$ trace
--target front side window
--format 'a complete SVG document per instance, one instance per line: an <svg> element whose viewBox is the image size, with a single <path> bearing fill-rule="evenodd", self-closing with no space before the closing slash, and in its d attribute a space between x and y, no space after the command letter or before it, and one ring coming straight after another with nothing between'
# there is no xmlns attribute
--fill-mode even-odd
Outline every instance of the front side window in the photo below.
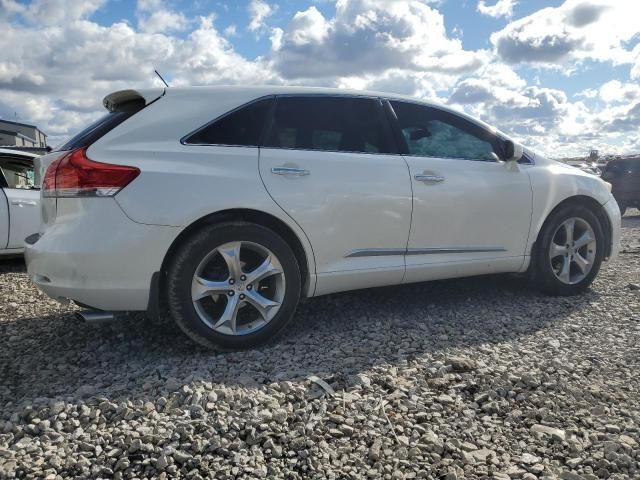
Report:
<svg viewBox="0 0 640 480"><path fill-rule="evenodd" d="M272 98L268 98L253 102L223 116L219 119L200 129L187 138L183 143L190 144L220 145L237 146L259 146L262 134L267 118Z"/></svg>
<svg viewBox="0 0 640 480"><path fill-rule="evenodd" d="M305 97L292 97L286 96L278 98L270 131L265 142L266 147L310 150L370 153L390 153L390 148L382 117L380 104L377 99L363 98L313 96Z"/></svg>
<svg viewBox="0 0 640 480"><path fill-rule="evenodd" d="M454 114L431 107L394 101L391 104L397 116L400 129L406 143L409 155L443 158L486 161L496 161L498 157L494 149L495 137L491 133Z"/></svg>

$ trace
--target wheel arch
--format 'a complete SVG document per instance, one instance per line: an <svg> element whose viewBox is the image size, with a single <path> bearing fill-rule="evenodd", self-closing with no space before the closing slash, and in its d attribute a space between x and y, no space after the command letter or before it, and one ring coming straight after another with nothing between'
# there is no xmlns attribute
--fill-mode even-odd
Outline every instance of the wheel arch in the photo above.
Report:
<svg viewBox="0 0 640 480"><path fill-rule="evenodd" d="M612 227L611 222L605 210L598 200L587 195L575 195L564 199L560 202L548 213L540 224L535 235L535 240L531 247L531 256L533 257L540 236L543 231L545 226L552 215L560 209L568 205L578 205L587 207L594 212L601 224L605 239L605 259L611 255L612 247Z"/></svg>
<svg viewBox="0 0 640 480"><path fill-rule="evenodd" d="M171 244L162 262L159 281L160 281L159 289L164 288L164 279L169 263L182 243L193 233L204 226L227 221L243 221L263 226L270 229L280 236L290 245L299 264L303 281L302 290L307 296L311 296L314 285L312 285L313 253L306 251L303 243L296 232L282 220L272 214L259 210L235 208L215 212L200 218L184 228Z"/></svg>

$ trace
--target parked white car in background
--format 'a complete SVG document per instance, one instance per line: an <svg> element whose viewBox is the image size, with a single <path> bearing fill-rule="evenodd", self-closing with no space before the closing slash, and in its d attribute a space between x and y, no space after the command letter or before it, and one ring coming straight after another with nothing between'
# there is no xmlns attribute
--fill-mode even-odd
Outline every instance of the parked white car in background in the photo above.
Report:
<svg viewBox="0 0 640 480"><path fill-rule="evenodd" d="M328 89L260 87L204 87L115 92L103 100L110 113L44 160L50 164L43 183L43 230L30 239L26 254L30 277L46 294L105 311L130 310L167 311L189 336L203 345L228 349L252 347L275 337L292 318L300 298L354 289L492 273L528 273L536 286L552 294L573 295L589 287L604 260L618 254L621 216L608 184L596 177L528 151L488 125L443 107L396 95Z"/></svg>
<svg viewBox="0 0 640 480"><path fill-rule="evenodd" d="M0 147L0 256L23 254L24 248L24 240L27 236L38 232L40 224L40 190L35 186L34 171L34 160L39 155Z"/></svg>

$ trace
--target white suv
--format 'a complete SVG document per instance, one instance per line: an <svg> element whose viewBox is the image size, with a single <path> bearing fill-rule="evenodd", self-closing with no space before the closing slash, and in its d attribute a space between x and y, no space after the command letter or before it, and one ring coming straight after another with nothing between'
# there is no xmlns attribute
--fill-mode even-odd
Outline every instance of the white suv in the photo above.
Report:
<svg viewBox="0 0 640 480"><path fill-rule="evenodd" d="M28 239L26 253L30 277L46 294L98 310L167 312L192 339L207 346L228 349L252 347L275 337L292 320L299 299L353 289L493 273L528 273L537 287L553 294L572 295L584 290L593 280L603 260L616 256L619 246L620 212L607 184L595 176L533 154L488 125L443 107L396 95L328 89L261 87L204 87L115 92L103 100L110 113L43 160L50 163L43 184L43 226L40 234Z"/></svg>

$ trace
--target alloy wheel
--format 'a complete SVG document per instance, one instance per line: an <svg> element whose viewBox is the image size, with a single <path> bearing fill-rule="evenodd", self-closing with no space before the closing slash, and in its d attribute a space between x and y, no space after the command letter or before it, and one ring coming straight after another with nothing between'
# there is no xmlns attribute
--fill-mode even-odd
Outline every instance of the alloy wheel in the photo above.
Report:
<svg viewBox="0 0 640 480"><path fill-rule="evenodd" d="M235 241L218 246L201 261L194 273L191 290L193 303L196 311L203 322L216 332L227 335L246 335L261 329L274 318L280 309L285 295L285 275L279 259L267 248L256 243L244 241Z"/></svg>
<svg viewBox="0 0 640 480"><path fill-rule="evenodd" d="M593 267L597 249L595 232L588 222L578 217L573 217L564 221L555 231L549 251L549 259L552 270L557 278L562 282L570 285L579 283L589 274Z"/></svg>

